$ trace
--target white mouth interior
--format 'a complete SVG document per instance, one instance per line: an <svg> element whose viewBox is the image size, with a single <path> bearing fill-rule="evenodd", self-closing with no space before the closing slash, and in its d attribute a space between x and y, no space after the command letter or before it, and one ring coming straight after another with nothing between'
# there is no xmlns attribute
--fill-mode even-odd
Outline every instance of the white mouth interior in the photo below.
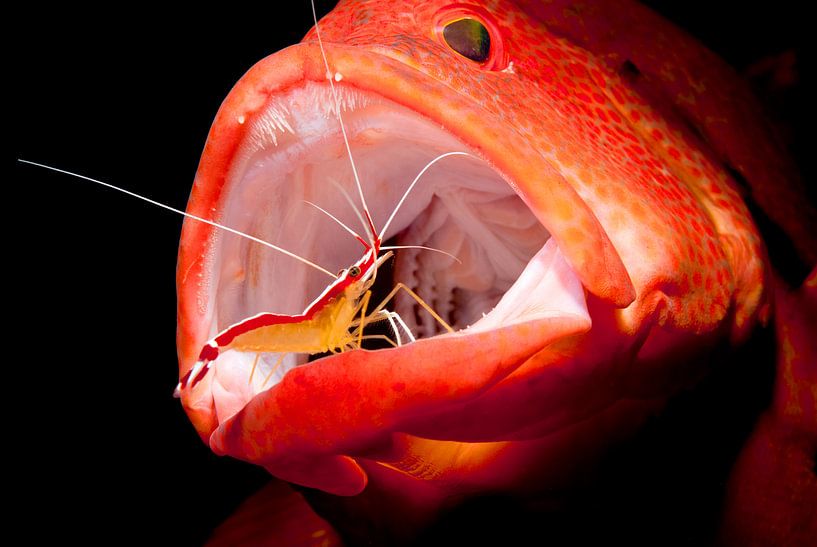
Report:
<svg viewBox="0 0 817 547"><path fill-rule="evenodd" d="M338 85L338 96L360 183L375 227L380 230L413 179L432 159L445 152L462 151L473 155L446 157L431 167L412 190L382 239L396 245L420 245L438 249L457 257L458 261L442 253L418 249L396 251L392 283L404 282L454 328L491 328L550 312L587 314L582 289L549 234L506 181L474 152L435 123L378 96ZM365 238L365 231L341 188L362 208L328 85L309 84L273 101L253 120L229 175L221 220L224 224L284 248L337 273L362 257L364 248L354 237L306 201L324 208ZM216 266L211 283L212 335L257 312L299 314L333 279L277 251L221 231L211 259ZM251 383L247 379L257 355L228 350L217 359L214 392L220 417L232 413L255 394L276 384L288 370L309 360L308 347L303 354L288 354L271 374L280 357L274 350L260 355ZM388 307L398 313L416 338L429 337L446 331L402 291Z"/></svg>

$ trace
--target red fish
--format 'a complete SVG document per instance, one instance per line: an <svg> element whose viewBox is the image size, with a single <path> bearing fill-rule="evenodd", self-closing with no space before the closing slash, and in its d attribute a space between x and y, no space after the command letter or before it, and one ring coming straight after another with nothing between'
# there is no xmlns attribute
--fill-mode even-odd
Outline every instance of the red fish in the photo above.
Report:
<svg viewBox="0 0 817 547"><path fill-rule="evenodd" d="M705 357L724 344L740 347L772 314L772 274L760 234L743 199L746 183L754 200L786 233L810 268L817 258L813 207L801 198L801 183L778 143L767 134L755 100L721 61L645 8L622 0L587 5L571 2L415 2L343 1L319 26L365 195L376 226L382 226L408 183L430 158L452 150L468 151L474 158L456 158L429 173L385 236L403 244L436 246L456 255L463 264L420 250L400 251L393 268L394 281L408 283L459 332L441 336L408 299L396 300L395 309L422 339L395 349L350 351L306 363L306 357L287 356L272 388L247 381L255 354L237 351L222 353L202 382L182 392L182 403L201 436L214 451L258 464L280 479L335 496L341 514L364 514L365 532L356 532L325 508L327 497L311 496L348 538L376 529L380 541L410 540L463 500L485 492L523 498L571 488L618 441L636 431L675 394L699 381L711 368ZM301 43L262 60L244 76L226 98L209 133L187 212L212 218L338 270L356 262L356 242L302 202L315 201L351 225L355 217L337 186L351 188L351 172L315 30ZM230 325L262 311L295 315L319 294L326 281L297 263L200 224L185 223L178 267L180 377L188 373L207 340ZM814 431L807 390L799 429L809 440ZM807 359L791 381L804 382L815 363ZM445 32L460 20L468 22L465 31ZM746 529L738 510L731 529ZM262 370L275 359L261 356Z"/></svg>

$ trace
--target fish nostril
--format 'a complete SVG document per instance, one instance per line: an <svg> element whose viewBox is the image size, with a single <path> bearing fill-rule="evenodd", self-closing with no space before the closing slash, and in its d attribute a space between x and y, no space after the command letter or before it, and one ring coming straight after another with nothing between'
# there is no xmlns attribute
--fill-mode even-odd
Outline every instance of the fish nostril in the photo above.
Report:
<svg viewBox="0 0 817 547"><path fill-rule="evenodd" d="M627 59L621 65L618 70L618 74L624 79L629 81L633 81L641 77L642 73L640 70L631 60Z"/></svg>
<svg viewBox="0 0 817 547"><path fill-rule="evenodd" d="M692 135L699 140L704 143L709 143L709 140L700 126L692 119L688 116L686 116L681 112L679 112L681 118L683 122L685 127L689 130Z"/></svg>

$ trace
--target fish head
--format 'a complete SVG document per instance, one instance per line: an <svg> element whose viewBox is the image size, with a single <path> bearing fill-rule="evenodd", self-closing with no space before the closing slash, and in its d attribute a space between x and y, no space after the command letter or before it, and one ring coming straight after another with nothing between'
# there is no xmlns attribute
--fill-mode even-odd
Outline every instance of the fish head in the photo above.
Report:
<svg viewBox="0 0 817 547"><path fill-rule="evenodd" d="M242 77L224 101L210 130L187 210L287 249L335 271L358 260L360 242L304 202L316 202L349 226L356 227L357 180L376 229L389 225L381 240L444 250L449 255L417 249L397 250L392 283L405 283L456 330L448 334L407 294L398 294L392 306L419 340L390 349L349 351L308 362L309 354L287 355L269 384L247 379L256 355L232 351L221 354L210 377L182 395L182 404L200 435L213 450L261 465L279 478L337 495L359 495L371 480L424 499L466 492L525 488L557 481L561 463L579 446L592 455L619 433L636 428L650 410L702 374L701 357L723 339L740 342L767 311L765 250L735 183L690 130L666 116L603 59L567 40L540 18L512 2L344 1L299 43L263 59ZM260 312L300 314L327 285L327 277L288 257L192 220L184 221L177 272L179 375L187 373L206 341L229 325ZM431 165L397 210L409 184L434 158L451 151L466 152ZM273 350L259 358L262 370L278 360ZM595 421L604 421L614 433L598 435Z"/></svg>

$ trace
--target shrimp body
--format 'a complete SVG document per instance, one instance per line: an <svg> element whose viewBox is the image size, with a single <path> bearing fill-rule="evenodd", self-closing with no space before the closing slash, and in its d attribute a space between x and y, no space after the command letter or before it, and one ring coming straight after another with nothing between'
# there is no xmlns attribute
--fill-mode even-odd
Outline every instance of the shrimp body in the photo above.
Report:
<svg viewBox="0 0 817 547"><path fill-rule="evenodd" d="M188 384L193 387L205 376L212 363L223 351L232 350L259 353L299 353L316 354L330 352L335 353L359 348L363 338L362 329L370 323L382 320L393 321L394 313L378 309L366 317L366 311L378 266L392 256L391 251L377 257L380 245L376 242L358 262L342 272L332 284L299 315L261 313L243 320L225 329L205 344L194 367L182 378L176 390L185 388ZM399 345L399 334L396 334Z"/></svg>
<svg viewBox="0 0 817 547"><path fill-rule="evenodd" d="M316 353L340 351L349 347L353 338L348 329L360 307L347 293L356 292L351 286L309 317L305 315L287 316L264 313L247 320L261 325L238 335L233 335L233 327L216 339L232 337L231 342L219 344L221 350L235 349L240 351L259 352L271 352Z"/></svg>

